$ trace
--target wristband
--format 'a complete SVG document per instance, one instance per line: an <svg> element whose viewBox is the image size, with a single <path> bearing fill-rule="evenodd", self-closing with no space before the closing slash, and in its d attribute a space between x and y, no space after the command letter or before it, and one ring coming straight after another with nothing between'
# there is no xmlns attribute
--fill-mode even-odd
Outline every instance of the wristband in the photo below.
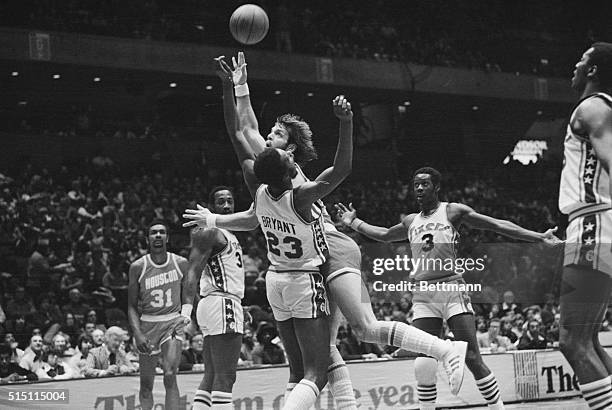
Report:
<svg viewBox="0 0 612 410"><path fill-rule="evenodd" d="M247 83L243 84L236 85L234 86L235 96L237 97L241 97L248 96L249 94L249 88Z"/></svg>
<svg viewBox="0 0 612 410"><path fill-rule="evenodd" d="M181 310L181 316L183 316L189 318L191 317L191 314L193 309L193 305L191 304L183 304Z"/></svg>
<svg viewBox="0 0 612 410"><path fill-rule="evenodd" d="M218 215L213 213L206 215L206 226L209 228L216 228L216 220Z"/></svg>
<svg viewBox="0 0 612 410"><path fill-rule="evenodd" d="M357 218L356 218L351 221L350 227L354 230L358 232L358 229L361 224L363 224L364 221L361 220Z"/></svg>

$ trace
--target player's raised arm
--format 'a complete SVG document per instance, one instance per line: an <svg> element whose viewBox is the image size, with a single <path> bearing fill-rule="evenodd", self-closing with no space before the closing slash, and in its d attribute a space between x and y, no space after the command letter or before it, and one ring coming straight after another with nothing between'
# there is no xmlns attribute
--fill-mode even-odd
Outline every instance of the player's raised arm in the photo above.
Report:
<svg viewBox="0 0 612 410"><path fill-rule="evenodd" d="M128 321L132 329L138 351L141 353L150 353L150 347L149 342L141 331L140 324L140 316L138 311L139 277L143 269L142 260L134 262L130 266L128 276L129 276L128 291Z"/></svg>
<svg viewBox="0 0 612 410"><path fill-rule="evenodd" d="M240 129L238 119L234 98L234 94L231 69L223 59L225 57L221 56L215 59L219 65L216 72L222 82L223 96L223 106L225 125L232 144L240 163L247 186L252 196L253 196L259 185L253 171L253 164L255 156L251 148Z"/></svg>
<svg viewBox="0 0 612 410"><path fill-rule="evenodd" d="M353 143L353 115L350 103L344 96L340 95L333 100L333 107L334 113L339 120L339 139L333 166L325 170L317 177L315 181L305 183L296 189L296 199L304 203L309 202L313 203L331 193L350 173L352 169Z"/></svg>
<svg viewBox="0 0 612 410"><path fill-rule="evenodd" d="M253 205L246 211L230 214L214 214L207 209L198 205L198 210L186 209L182 217L190 221L183 223L182 227L189 227L198 226L202 228L218 227L232 231L250 231L255 229L260 225L255 213Z"/></svg>
<svg viewBox="0 0 612 410"><path fill-rule="evenodd" d="M610 174L612 159L612 107L603 100L599 98L592 98L584 102L577 113L577 120L579 125L587 134L598 158L607 173ZM609 192L612 192L612 178L609 178L610 183Z"/></svg>
<svg viewBox="0 0 612 410"><path fill-rule="evenodd" d="M384 242L388 242L403 241L408 239L408 231L407 226L409 226L415 214L412 214L406 217L401 223L389 228L371 225L356 217L356 209L350 203L348 209L344 204L340 203L335 205L335 208L338 212L341 222L346 226L350 227L357 232L377 241Z"/></svg>
<svg viewBox="0 0 612 410"><path fill-rule="evenodd" d="M451 203L451 213L457 213L459 217L459 221L466 224L470 228L485 230L489 230L505 236L529 242L543 242L550 245L554 245L561 242L554 234L558 228L549 229L545 232L541 233L526 229L510 221L494 218L477 212L469 206L463 204Z"/></svg>
<svg viewBox="0 0 612 410"><path fill-rule="evenodd" d="M242 130L251 148L255 155L259 154L264 150L266 146L264 137L259 133L258 122L251 104L250 95L247 80L247 65L244 53L239 51L237 59L232 57L233 66L232 75L236 98L240 130Z"/></svg>

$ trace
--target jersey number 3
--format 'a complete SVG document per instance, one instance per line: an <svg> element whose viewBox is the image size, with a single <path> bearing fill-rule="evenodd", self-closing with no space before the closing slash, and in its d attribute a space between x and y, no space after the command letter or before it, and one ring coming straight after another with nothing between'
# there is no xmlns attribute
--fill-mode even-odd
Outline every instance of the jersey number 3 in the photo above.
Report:
<svg viewBox="0 0 612 410"><path fill-rule="evenodd" d="M283 238L283 243L291 245L291 252L284 252L285 256L290 259L297 259L303 256L302 242L298 238L287 236ZM271 232L266 232L268 247L270 252L278 256L281 256L281 251L277 248L279 244L279 238Z"/></svg>
<svg viewBox="0 0 612 410"><path fill-rule="evenodd" d="M166 307L172 307L172 289L166 290L165 295L165 302L164 299L164 293L161 289L156 289L151 291L151 295L155 298L150 303L151 306L157 308L165 306Z"/></svg>
<svg viewBox="0 0 612 410"><path fill-rule="evenodd" d="M430 251L434 248L433 235L431 234L424 234L421 239L423 243L422 250L426 252Z"/></svg>

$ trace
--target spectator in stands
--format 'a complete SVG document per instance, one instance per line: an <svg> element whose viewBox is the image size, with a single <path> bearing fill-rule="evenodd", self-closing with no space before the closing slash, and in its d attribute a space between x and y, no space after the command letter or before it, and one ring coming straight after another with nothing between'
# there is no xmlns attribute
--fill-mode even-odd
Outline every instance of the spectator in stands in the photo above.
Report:
<svg viewBox="0 0 612 410"><path fill-rule="evenodd" d="M61 360L63 352L52 349L44 354L44 360L42 369L39 370L38 375L39 379L45 379L64 380L74 378L78 376L78 374L74 374Z"/></svg>
<svg viewBox="0 0 612 410"><path fill-rule="evenodd" d="M518 335L515 334L512 330L512 323L508 315L505 317L501 319L501 324L500 335L508 338L513 345L518 341Z"/></svg>
<svg viewBox="0 0 612 410"><path fill-rule="evenodd" d="M24 351L18 347L19 345L15 339L14 334L9 332L5 334L4 341L5 344L10 347L11 351L11 362L15 363L19 363L22 357L23 357Z"/></svg>
<svg viewBox="0 0 612 410"><path fill-rule="evenodd" d="M559 338L560 320L560 313L555 313L553 321L547 329L545 337L547 341L552 343L554 347L558 347Z"/></svg>
<svg viewBox="0 0 612 410"><path fill-rule="evenodd" d="M24 347L28 344L32 329L31 320L26 321L26 318L22 314L18 314L13 320L7 322L6 330L13 335L15 340L19 346Z"/></svg>
<svg viewBox="0 0 612 410"><path fill-rule="evenodd" d="M86 323L92 323L94 324L94 328L99 324L101 324L101 322L98 318L98 314L96 310L94 309L90 309L87 313L86 317L85 319Z"/></svg>
<svg viewBox="0 0 612 410"><path fill-rule="evenodd" d="M31 337L29 346L24 352L24 354L19 364L21 367L34 373L37 373L42 367L44 361L43 354L43 338L39 335L35 335Z"/></svg>
<svg viewBox="0 0 612 410"><path fill-rule="evenodd" d="M100 377L110 375L128 374L136 371L133 365L126 359L126 355L124 351L120 349L121 343L127 340L127 332L117 326L112 326L106 331L104 344L99 347L92 348L89 352L87 359L86 367L84 372L86 377Z"/></svg>
<svg viewBox="0 0 612 410"><path fill-rule="evenodd" d="M521 313L517 313L514 317L512 321L512 330L517 336L519 340L523 334L525 329L524 317Z"/></svg>
<svg viewBox="0 0 612 410"><path fill-rule="evenodd" d="M521 337L518 344L518 350L541 349L545 349L547 346L547 342L544 336L540 335L540 321L533 319L528 321L527 329Z"/></svg>
<svg viewBox="0 0 612 410"><path fill-rule="evenodd" d="M32 320L35 325L41 327L41 330L47 330L52 325L61 322L62 318L62 314L58 305L54 303L52 303L50 297L44 295L40 300L39 308L36 313L32 316Z"/></svg>
<svg viewBox="0 0 612 410"><path fill-rule="evenodd" d="M480 348L488 349L492 353L502 353L510 350L514 350L515 348L508 338L500 335L500 329L501 323L499 319L492 319L489 324L489 328L487 333L477 335L478 344Z"/></svg>
<svg viewBox="0 0 612 410"><path fill-rule="evenodd" d="M255 343L253 339L253 333L252 329L250 325L246 325L244 331L242 343L241 350L238 363L239 366L250 366L253 364L253 360L252 353L254 349Z"/></svg>
<svg viewBox="0 0 612 410"><path fill-rule="evenodd" d="M73 313L67 312L64 316L64 320L59 330L69 336L71 344L72 343L76 342L81 333L81 328L76 324L75 319Z"/></svg>
<svg viewBox="0 0 612 410"><path fill-rule="evenodd" d="M190 347L186 350L182 351L181 359L179 367L179 371L199 370L203 370L203 335L200 333L196 333L198 334L193 335L190 341Z"/></svg>
<svg viewBox="0 0 612 410"><path fill-rule="evenodd" d="M499 309L497 313L497 318L501 318L505 316L509 313L513 314L520 313L521 307L519 304L515 303L515 297L512 291L509 290L503 293L503 302L498 305Z"/></svg>
<svg viewBox="0 0 612 410"><path fill-rule="evenodd" d="M99 347L103 345L104 341L104 333L105 332L100 329L97 329L93 330L92 335L93 347Z"/></svg>
<svg viewBox="0 0 612 410"><path fill-rule="evenodd" d="M95 329L96 331L96 327L95 323L88 321L87 321L84 326L83 328L84 330L83 334L84 334L92 338L92 344L93 342L93 333Z"/></svg>
<svg viewBox="0 0 612 410"><path fill-rule="evenodd" d="M75 354L69 359L69 364L72 368L77 370L81 378L82 376L83 378L87 362L87 358L90 350L93 346L93 341L90 335L82 334L77 341L77 346L75 350Z"/></svg>
<svg viewBox="0 0 612 410"><path fill-rule="evenodd" d="M7 303L6 308L6 314L8 319L13 319L19 316L25 317L26 315L33 314L37 311L35 308L29 297L27 299L25 296L25 289L20 286L15 289L15 294L12 300ZM38 293L32 293L35 295Z"/></svg>
<svg viewBox="0 0 612 410"><path fill-rule="evenodd" d="M90 309L88 305L82 301L82 296L81 292L78 288L74 288L69 291L69 303L62 307L62 311L65 313L72 313L76 322L80 324L83 322L88 311Z"/></svg>
<svg viewBox="0 0 612 410"><path fill-rule="evenodd" d="M2 343L0 346L0 384L5 384L11 382L24 381L22 380L35 381L39 379L36 374L19 366L19 365L11 361L12 351L11 347L7 343Z"/></svg>
<svg viewBox="0 0 612 410"><path fill-rule="evenodd" d="M337 346L341 355L344 360L357 360L359 359L370 360L387 355L376 344L368 343L361 343L353 333L351 327L347 323L346 327L342 326L339 327L337 338Z"/></svg>
<svg viewBox="0 0 612 410"><path fill-rule="evenodd" d="M285 356L283 350L276 344L273 341L277 336L276 328L272 324L265 322L261 322L258 327L257 334L257 340L259 344L254 348L252 354L253 360L253 364L281 364L285 363Z"/></svg>

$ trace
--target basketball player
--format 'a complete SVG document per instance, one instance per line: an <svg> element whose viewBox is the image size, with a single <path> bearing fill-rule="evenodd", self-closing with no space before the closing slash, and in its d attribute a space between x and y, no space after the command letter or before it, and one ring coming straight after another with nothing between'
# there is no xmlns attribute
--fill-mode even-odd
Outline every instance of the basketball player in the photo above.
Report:
<svg viewBox="0 0 612 410"><path fill-rule="evenodd" d="M460 275L442 269L441 264L437 269L433 261L455 260L459 226L464 224L472 228L490 230L503 235L532 242L544 242L552 244L560 242L553 234L556 228L540 233L524 229L510 222L479 214L467 205L442 202L438 198L441 176L437 170L426 166L416 171L413 180L413 188L421 212L407 215L399 225L387 228L370 225L356 217L356 211L350 203L349 209L341 203L335 206L343 223L358 232L378 241L387 242L409 240L411 247L413 260L421 259L421 263L410 275L417 282L460 284L465 283ZM481 358L476 337L474 316L469 297L466 292L452 292L420 291L418 287L413 292L413 326L437 336L441 335L444 319L456 338L469 344L465 363L473 374L479 389L491 409L504 409L496 379ZM420 356L415 361L415 376L417 380L419 403L422 410L435 409L437 361L430 357Z"/></svg>
<svg viewBox="0 0 612 410"><path fill-rule="evenodd" d="M148 226L148 237L149 253L130 264L129 273L128 302L128 319L133 332L139 353L140 372L140 386L139 397L142 408L148 410L154 405L152 392L158 355L161 351L162 356L163 378L166 391L165 409L179 409L179 392L176 377L180 361L184 326L189 323L192 305L186 303L181 306L183 275L187 270L187 259L167 251L168 235L167 225L163 221L155 220Z"/></svg>
<svg viewBox="0 0 612 410"><path fill-rule="evenodd" d="M561 212L569 215L560 300L560 348L577 375L583 396L591 409L612 408L612 390L611 385L612 361L599 342L598 333L610 300L612 288L612 222L610 169L612 161L612 43L594 43L582 56L575 68L571 84L582 96L571 115L564 144L564 164L560 182L559 205Z"/></svg>
<svg viewBox="0 0 612 410"><path fill-rule="evenodd" d="M330 293L362 340L373 343L388 344L414 351L425 352L443 359L448 373L452 391L457 394L462 384L466 343L461 342L453 346L405 324L406 323L377 321L373 313L367 289L361 278L361 255L358 247L351 239L336 230L322 203L317 203L313 208L313 215L323 214L325 222L324 227L331 249L329 261L320 270L326 277ZM268 144L277 148L282 146L299 155L301 160L307 161L316 157L308 125L294 116L286 115L276 124L268 138ZM329 370L330 387L336 401L341 408L355 408L356 404L347 370L335 345L337 330L335 326L334 339L330 344L337 354L337 358L332 354L332 363ZM189 225L193 223L206 224L207 210L186 210L184 217L193 220L183 225ZM235 84L246 80L246 70L244 60L244 54L240 53L233 75ZM226 126L234 121L232 116L235 111L233 100L224 87L224 103L228 103L225 110ZM251 147L240 145L234 137L232 141L239 156L241 152L253 155ZM249 118L257 124L248 101L242 109L242 115ZM307 180L298 165L298 176L292 180L295 187ZM250 132L251 138L257 138L264 142L255 124ZM237 214L231 217L237 221L231 228L242 230ZM232 71L220 60L221 67L227 72ZM239 106L241 97L237 97ZM248 95L242 97L248 100Z"/></svg>
<svg viewBox="0 0 612 410"><path fill-rule="evenodd" d="M244 295L244 272L242 260L242 249L234 234L221 228L195 229L191 234L191 248L184 295L186 300L193 300L199 279L200 283L200 300L197 307L197 320L204 336L204 348L203 352L205 371L204 376L196 392L193 402L193 410L214 408L215 409L232 408L232 390L236 377L236 369L242 342L243 326L243 312L241 301ZM234 198L231 190L223 185L212 189L209 198L209 206L219 214L230 214L234 212Z"/></svg>

